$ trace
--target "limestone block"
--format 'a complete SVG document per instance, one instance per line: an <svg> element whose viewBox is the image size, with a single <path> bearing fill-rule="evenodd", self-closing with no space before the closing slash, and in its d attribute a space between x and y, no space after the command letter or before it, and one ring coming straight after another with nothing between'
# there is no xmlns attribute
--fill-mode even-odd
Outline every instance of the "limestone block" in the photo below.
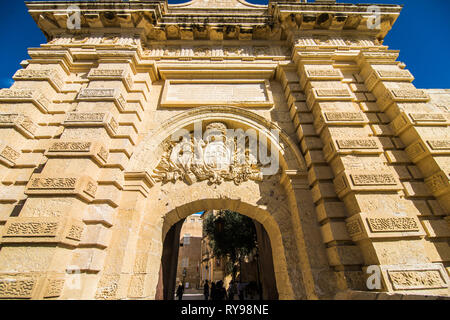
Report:
<svg viewBox="0 0 450 320"><path fill-rule="evenodd" d="M23 80L30 81L30 80L35 81L45 80L49 82L52 87L59 92L61 91L64 85L64 81L61 73L54 69L32 69L28 68L26 69L20 69L14 74L13 79L17 81Z"/></svg>
<svg viewBox="0 0 450 320"><path fill-rule="evenodd" d="M316 207L316 211L318 219L319 223L320 222L326 219L333 218L346 218L347 214L346 209L343 202L332 202L327 201L323 202L320 202Z"/></svg>
<svg viewBox="0 0 450 320"><path fill-rule="evenodd" d="M67 157L71 158L82 157L92 157L95 161L101 165L104 165L107 161L109 156L109 152L103 143L99 141L78 141L58 140L54 140L50 145L45 154L48 158L57 157Z"/></svg>
<svg viewBox="0 0 450 320"><path fill-rule="evenodd" d="M351 138L346 138L332 139L328 141L323 148L325 157L328 162L337 154L381 154L383 151L380 143L378 139L374 138L362 137L353 137Z"/></svg>
<svg viewBox="0 0 450 320"><path fill-rule="evenodd" d="M8 171L7 175L6 175L1 179L2 183L7 184L26 184L30 179L30 178L34 171L34 166L31 168L15 168L11 170Z"/></svg>
<svg viewBox="0 0 450 320"><path fill-rule="evenodd" d="M308 150L322 150L323 146L322 140L320 138L316 137L305 137L305 138L301 140L301 146L302 152L306 152Z"/></svg>
<svg viewBox="0 0 450 320"><path fill-rule="evenodd" d="M389 126L390 125L378 124L377 124L370 125L370 126L376 136L393 136L393 133Z"/></svg>
<svg viewBox="0 0 450 320"><path fill-rule="evenodd" d="M410 200L416 209L417 207L418 215L423 216L432 216L432 213L428 205L427 206L427 201L423 200L418 200Z"/></svg>
<svg viewBox="0 0 450 320"><path fill-rule="evenodd" d="M120 202L121 196L121 190L116 187L118 186L112 185L104 185L102 184L98 186L95 198L95 202L98 203L105 202L109 204L114 207L118 207Z"/></svg>
<svg viewBox="0 0 450 320"><path fill-rule="evenodd" d="M417 167L418 166L410 165L412 166L407 166L407 168L414 180L415 179L423 179L424 177L422 173Z"/></svg>
<svg viewBox="0 0 450 320"><path fill-rule="evenodd" d="M393 81L398 82L400 81L411 82L415 79L408 70L402 70L395 66L383 66L377 67L379 66L374 65L374 69L372 73L366 78L365 83L368 89L371 90L375 87L378 82L383 81Z"/></svg>
<svg viewBox="0 0 450 320"><path fill-rule="evenodd" d="M111 237L112 233L110 229L101 224L90 225L86 225L86 226L80 241L80 246L94 246L100 248L106 248L109 244Z"/></svg>
<svg viewBox="0 0 450 320"><path fill-rule="evenodd" d="M44 113L48 113L48 108L50 107L51 101L46 97L39 90L27 88L29 89L0 89L0 101L5 102L30 102L37 107L40 111Z"/></svg>
<svg viewBox="0 0 450 320"><path fill-rule="evenodd" d="M345 170L366 170L370 171L377 170L385 170L386 165L385 164L386 159L381 155L365 155L359 154L355 155L351 154L347 155L346 154L333 158L329 163L335 174L336 175L340 173Z"/></svg>
<svg viewBox="0 0 450 320"><path fill-rule="evenodd" d="M445 262L450 261L450 247L448 242L446 239L438 240L434 239L433 243L429 241L424 241L424 246L426 250L427 256L428 256L430 261L435 262Z"/></svg>
<svg viewBox="0 0 450 320"><path fill-rule="evenodd" d="M5 186L0 186L0 202L14 202L22 200L27 198L28 197L24 194L25 188L25 186L21 185L9 185L7 186L3 185Z"/></svg>
<svg viewBox="0 0 450 320"><path fill-rule="evenodd" d="M308 170L308 180L312 183L318 180L330 180L334 178L334 176L332 170L327 166L315 166Z"/></svg>
<svg viewBox="0 0 450 320"><path fill-rule="evenodd" d="M64 126L67 127L73 126L80 127L104 127L110 135L114 136L117 132L119 125L109 112L86 112L82 113L78 112L69 112L64 122Z"/></svg>
<svg viewBox="0 0 450 320"><path fill-rule="evenodd" d="M320 114L316 115L316 120L314 124L318 132L321 132L324 126L336 125L357 126L362 126L368 123L369 121L365 114L359 111L345 112L341 112L321 111Z"/></svg>
<svg viewBox="0 0 450 320"><path fill-rule="evenodd" d="M111 153L114 152L121 152L125 153L130 158L133 152L133 146L129 140L127 139L115 139L110 142L110 146L109 149Z"/></svg>
<svg viewBox="0 0 450 320"><path fill-rule="evenodd" d="M28 138L34 138L38 130L38 126L32 121L30 117L19 113L0 113L0 128L5 127L12 127Z"/></svg>
<svg viewBox="0 0 450 320"><path fill-rule="evenodd" d="M428 220L423 219L425 220L421 220L423 226L426 232L428 237L433 238L446 238L450 237L450 229L447 223L444 219L432 220Z"/></svg>
<svg viewBox="0 0 450 320"><path fill-rule="evenodd" d="M377 103L373 102L359 102L359 104L361 108L364 112L379 112L380 110Z"/></svg>
<svg viewBox="0 0 450 320"><path fill-rule="evenodd" d="M441 171L425 179L425 183L428 187L434 196L439 196L450 193L450 186L449 179L446 173L445 173Z"/></svg>
<svg viewBox="0 0 450 320"><path fill-rule="evenodd" d="M359 247L355 246L335 246L327 248L327 254L329 262L331 266L350 265L362 265L364 262L362 257L360 251Z"/></svg>
<svg viewBox="0 0 450 320"><path fill-rule="evenodd" d="M21 217L10 217L6 223L3 230L1 242L4 243L63 243L72 246L76 246L81 239L81 237L84 227L83 223L74 219L68 218L57 218L41 217L37 218Z"/></svg>
<svg viewBox="0 0 450 320"><path fill-rule="evenodd" d="M430 206L432 211L435 216L445 216L446 214L445 212L437 200L427 200L428 205Z"/></svg>
<svg viewBox="0 0 450 320"><path fill-rule="evenodd" d="M114 208L106 204L90 204L87 208L82 219L85 223L89 223L91 224L96 223L100 223L108 227L113 226L114 212Z"/></svg>
<svg viewBox="0 0 450 320"><path fill-rule="evenodd" d="M297 129L297 137L298 135L299 139L303 139L303 137L306 137L317 136L316 130L315 129L313 125L305 124L300 124Z"/></svg>
<svg viewBox="0 0 450 320"><path fill-rule="evenodd" d="M342 198L349 192L362 191L392 191L401 190L402 186L397 176L388 170L382 171L363 171L355 170L353 171L345 171L337 175L334 181L334 186L335 184L337 194Z"/></svg>
<svg viewBox="0 0 450 320"><path fill-rule="evenodd" d="M85 271L98 272L103 270L104 265L106 257L106 253L104 250L96 248L78 248L74 254L72 260L71 264L76 267L81 271Z"/></svg>
<svg viewBox="0 0 450 320"><path fill-rule="evenodd" d="M118 69L102 68L98 68L94 69L91 69L86 77L91 80L118 80L122 81L125 86L126 86L127 90L131 91L134 85L133 77L130 71L123 68Z"/></svg>
<svg viewBox="0 0 450 320"><path fill-rule="evenodd" d="M442 264L436 263L432 264L402 265L380 265L383 281L390 292L397 292L406 290L410 291L415 290L428 290L429 292L444 293L448 292L449 282L448 275Z"/></svg>
<svg viewBox="0 0 450 320"><path fill-rule="evenodd" d="M305 102L294 102L290 107L289 111L292 119L296 113L308 113L309 111L309 110ZM301 115L298 115L298 117L301 117Z"/></svg>
<svg viewBox="0 0 450 320"><path fill-rule="evenodd" d="M430 197L431 195L430 191L427 187L423 182L402 182L404 188L405 194L409 197Z"/></svg>
<svg viewBox="0 0 450 320"><path fill-rule="evenodd" d="M313 186L312 191L313 201L316 202L320 200L321 199L332 198L336 198L337 196L335 190L335 189L332 183L328 183L322 182Z"/></svg>
<svg viewBox="0 0 450 320"><path fill-rule="evenodd" d="M53 195L57 194L68 195L75 195L86 201L92 201L95 197L97 190L97 183L91 178L87 176L75 177L77 176L65 177L52 177L40 174L34 174L26 186L25 194L30 195Z"/></svg>
<svg viewBox="0 0 450 320"><path fill-rule="evenodd" d="M311 151L307 151L305 155L305 160L308 167L309 167L314 164L326 164L326 162L322 151L318 151L312 150Z"/></svg>

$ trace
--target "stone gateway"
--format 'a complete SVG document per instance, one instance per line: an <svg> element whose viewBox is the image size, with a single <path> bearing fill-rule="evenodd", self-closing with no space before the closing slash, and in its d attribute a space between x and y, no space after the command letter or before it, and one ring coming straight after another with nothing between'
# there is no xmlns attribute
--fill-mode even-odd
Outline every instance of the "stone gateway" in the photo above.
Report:
<svg viewBox="0 0 450 320"><path fill-rule="evenodd" d="M412 84L413 76L397 58L400 52L388 49L382 42L401 12L401 5L379 5L376 19L372 19L369 4L353 5L334 1L270 0L268 5L255 5L242 0L195 0L170 6L166 0L27 2L29 12L49 42L28 50L30 59L23 61L11 87L0 90L0 299L168 299L174 286L180 224L188 215L205 210L229 209L254 219L266 237L269 259L273 264L274 291L279 299L344 299L422 296L449 296L450 239L450 134L450 90L419 90Z"/></svg>

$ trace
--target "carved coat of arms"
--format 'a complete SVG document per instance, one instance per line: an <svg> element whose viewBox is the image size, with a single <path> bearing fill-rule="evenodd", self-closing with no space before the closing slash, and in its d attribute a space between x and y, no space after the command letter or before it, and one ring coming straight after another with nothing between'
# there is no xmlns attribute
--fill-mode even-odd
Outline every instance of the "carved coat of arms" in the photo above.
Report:
<svg viewBox="0 0 450 320"><path fill-rule="evenodd" d="M178 180L185 180L189 185L197 181L208 180L212 183L220 183L226 180L232 180L236 184L249 180L261 181L263 176L256 158L248 148L244 150L237 145L236 138L227 136L227 128L225 124L216 122L209 124L206 128L206 133L204 138L198 138L191 134L188 136L183 136L179 142L167 141L163 144L164 152L160 162L154 171L153 177L158 181L167 182L175 182Z"/></svg>

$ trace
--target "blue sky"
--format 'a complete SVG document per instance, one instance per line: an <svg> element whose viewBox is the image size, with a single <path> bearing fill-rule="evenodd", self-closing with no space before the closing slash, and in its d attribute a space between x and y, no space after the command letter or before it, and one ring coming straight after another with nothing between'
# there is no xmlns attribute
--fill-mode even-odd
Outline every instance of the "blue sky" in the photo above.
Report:
<svg viewBox="0 0 450 320"><path fill-rule="evenodd" d="M337 0L342 3L375 3L404 4L405 6L398 20L386 38L384 44L393 49L400 50L399 61L403 61L416 78L414 84L419 88L450 88L450 20L448 16L450 12L450 1L445 0ZM27 48L36 47L45 42L45 38L27 12L24 2L20 0L0 0L0 39L3 46L0 51L0 87L9 87L12 83L11 78L17 69L21 68L19 63L24 59L28 59ZM265 4L268 0L248 0L253 3ZM186 2L182 0L170 0L169 3L175 3Z"/></svg>

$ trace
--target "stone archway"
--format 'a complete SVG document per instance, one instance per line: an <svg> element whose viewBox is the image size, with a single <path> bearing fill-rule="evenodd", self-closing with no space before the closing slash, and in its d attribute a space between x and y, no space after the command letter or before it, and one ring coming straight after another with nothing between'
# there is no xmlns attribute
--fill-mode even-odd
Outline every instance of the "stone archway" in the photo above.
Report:
<svg viewBox="0 0 450 320"><path fill-rule="evenodd" d="M315 299L323 297L331 297L336 288L333 272L328 265L325 250L321 242L320 230L313 214L314 206L311 193L307 182L304 160L294 142L274 124L259 116L245 109L230 107L201 107L180 114L162 125L159 130L150 133L141 143L130 161L131 165L125 176L125 190L130 193L120 210L127 213L136 212L136 218L131 222L124 220L124 225L134 225L134 234L129 236L134 240L127 244L134 265L128 266L131 277L128 297L142 296L155 297L159 280L160 267L164 237L172 226L194 212L211 209L229 209L248 216L261 224L269 235L273 256L277 258L274 264L278 294L280 299ZM213 122L218 121L239 128L251 128L267 138L271 152L278 152L280 169L276 174L265 176L260 180L247 179L237 182L226 178L218 182L205 179L187 183L181 179L168 181L155 181L152 175L164 153L163 142L175 131L184 128L191 130L197 121ZM101 295L102 285L108 289L107 281L100 284L98 291ZM278 135L279 139L275 138L274 132ZM118 248L116 254L120 255Z"/></svg>
<svg viewBox="0 0 450 320"><path fill-rule="evenodd" d="M296 258L286 251L289 246L288 242L294 237L292 228L287 225L280 225L280 220L286 220L288 213L281 210L277 212L272 213L245 202L235 199L218 198L214 199L201 199L188 203L168 212L164 217L163 230L163 244L167 234L171 232L171 227L177 224L193 213L191 208L200 206L207 210L232 208L232 210L249 217L261 224L268 234L272 250L272 257L277 257L274 260L274 270L277 288L280 299L295 299L306 295L300 274L300 270L288 269L288 261L292 263ZM194 190L187 191L183 196L187 195ZM164 245L172 245L169 242Z"/></svg>

